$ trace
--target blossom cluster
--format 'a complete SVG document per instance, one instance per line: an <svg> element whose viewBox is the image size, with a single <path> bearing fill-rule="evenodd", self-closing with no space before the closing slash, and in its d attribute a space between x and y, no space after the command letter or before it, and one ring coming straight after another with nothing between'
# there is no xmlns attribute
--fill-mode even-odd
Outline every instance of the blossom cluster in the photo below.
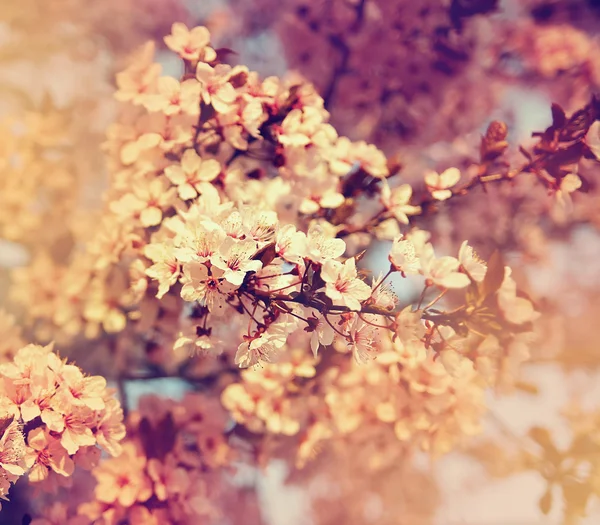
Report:
<svg viewBox="0 0 600 525"><path fill-rule="evenodd" d="M6 500L11 484L15 483L25 472L25 457L26 449L23 435L18 423L13 416L7 416L2 419L0 423L0 495L1 499Z"/></svg>
<svg viewBox="0 0 600 525"><path fill-rule="evenodd" d="M371 0L367 2L349 2L339 1L310 3L302 0L254 0L247 2L233 1L235 14L242 17L231 24L239 31L251 34L269 29L280 44L290 67L315 84L331 110L336 127L348 135L366 138L393 152L399 143L430 143L451 138L451 134L471 129L494 101L492 93L480 93L476 101L470 100L471 77L485 69L473 59L486 42L479 34L487 29L486 20L473 20L474 15L492 12L493 2L483 2L467 7L461 2L430 0L414 3L398 0ZM461 111L449 111L449 106L461 105ZM430 118L434 110L437 118Z"/></svg>
<svg viewBox="0 0 600 525"><path fill-rule="evenodd" d="M55 491L58 487L67 485L76 465L89 469L99 460L101 449L112 455L118 455L121 449L119 442L125 437L125 428L122 422L123 414L119 403L107 388L105 379L98 376L86 377L78 367L61 359L53 352L51 346L28 345L18 350L13 360L0 365L0 411L3 415L2 456L2 496L6 496L7 481L15 481L15 477L28 472L29 481L49 491Z"/></svg>
<svg viewBox="0 0 600 525"><path fill-rule="evenodd" d="M381 278L374 281L367 300L357 301L362 311L354 311L345 303L346 313L333 323L328 320L326 301L318 311L297 306L289 312L307 321L304 330L293 332L293 325L288 323L288 339L274 331L268 339L261 333L264 351L257 345L258 357L273 362L242 371L240 383L229 384L222 393L222 402L237 422L254 432L299 437L297 464L302 465L311 458L315 447L340 437L354 435L360 428L392 424L398 441L435 453L447 452L463 435L477 432L484 409L483 394L487 384L509 389L517 376L519 365L528 358L528 348L533 339L531 323L539 316L528 299L517 296L510 269L494 258L489 269L465 242L457 258L446 256L438 259L421 231L408 237L395 239L389 257L393 270L406 274L421 274L425 279L425 290L436 287L442 296L450 292L466 291L465 305L446 313L432 307L439 299L439 294L427 307L414 309L411 305L397 312L395 298ZM341 355L354 354L354 364L317 353L322 344L337 350ZM341 305L344 294L335 288L327 297ZM304 332L309 332L314 358L301 349L308 342ZM277 349L276 340L282 341L276 361L268 353ZM319 368L320 359L326 359L330 366L326 371ZM239 345L246 352L253 348L252 343Z"/></svg>
<svg viewBox="0 0 600 525"><path fill-rule="evenodd" d="M296 467L304 467L321 450L342 440L361 440L359 436L377 429L384 436L390 427L393 431L384 445L406 450L422 449L436 455L446 453L458 441L479 431L480 420L484 412L484 387L474 370L457 378L449 374L441 363L426 355L423 347L420 356L409 352L399 343L386 338L377 360L367 364L359 364L342 359L345 349L340 345L337 354L329 359L332 365L324 372L318 371L320 359L306 354L299 347L289 351L278 362L242 371L242 382L228 385L221 395L223 404L237 422L255 433L294 437ZM383 463L372 463L372 469L380 469Z"/></svg>
<svg viewBox="0 0 600 525"><path fill-rule="evenodd" d="M242 66L228 66L221 61L226 51L214 46L206 29L175 24L164 43L182 59L183 75L178 79L162 75L151 44L144 46L117 79L120 113L105 142L110 179L101 215L83 247L65 264L58 265L43 254L15 274L14 297L25 306L38 338L97 338L117 359L110 373L125 380L128 366L134 361L165 375L211 369L215 380L203 374L185 379L209 386L224 408L214 408L222 417L214 427L193 431L194 413L208 400L192 395L180 404L154 400L161 409L133 416L122 456L102 462L92 471L97 483L95 500L79 508L80 516L108 524L127 519L132 523L195 522L202 516L216 516L209 472L230 463L230 451L225 430L225 413L236 422L229 435L255 442L267 435L294 443L290 450L296 465L303 468L320 449L368 441L373 428L381 431L384 448L441 454L480 429L486 386L510 389L516 381L519 364L527 358L537 313L532 301L523 295L498 253L484 263L465 241L456 256L441 255L427 231L416 228L414 222L465 192L459 169L426 172L421 194L399 176L399 167L374 146L339 136L312 85L264 78ZM122 436L121 413L104 396L108 438L95 422L99 408L62 405L63 394L35 394L36 414L19 405L15 414L25 425L27 446L61 449L62 464L45 466L49 481L70 470L79 456L88 456L96 443L110 450ZM370 278L365 257L376 239L390 240L388 273ZM423 285L418 297L400 301L389 283L391 277ZM60 360L47 365L52 373L63 374ZM372 467L382 467L384 460L374 453ZM56 516L68 516L64 507L55 507ZM484 183L476 176L465 187Z"/></svg>
<svg viewBox="0 0 600 525"><path fill-rule="evenodd" d="M413 199L411 186L390 181L398 172L375 146L338 136L318 95L308 85L287 83L272 77L262 80L247 68L220 63L221 50L212 47L208 30L176 24L164 43L181 57L185 69L181 80L161 76L152 45L143 47L117 79L117 99L124 103L120 121L111 127L106 144L111 175L105 211L85 250L48 280L48 264L38 258L31 267L16 273L18 298L26 304L42 334L95 335L122 332L134 321L133 348L149 344L174 349L189 347L221 354L243 368L279 359L292 333L317 356L320 347L341 346L361 364L380 354L380 335L385 331L416 356L433 355L455 375L475 364L490 384L497 384L508 352L524 358L525 334L537 316L530 301L518 295L509 270L497 261L490 273L466 243L457 257L437 257L425 231L410 229L411 219L423 210ZM361 235L375 232L382 238L395 238L390 255L390 272L368 283L359 267L362 254L348 258L348 254L368 245ZM422 276L425 285L418 304L400 306L386 279L393 274ZM456 170L426 174L426 182L433 200L448 200L461 174Z"/></svg>
<svg viewBox="0 0 600 525"><path fill-rule="evenodd" d="M51 506L46 514L61 516L67 523L112 525L125 522L135 525L190 524L212 522L223 517L217 503L225 488L226 481L222 475L232 462L234 454L226 439L227 415L216 399L211 399L201 394L189 393L179 402L152 395L141 397L138 410L130 414L127 421L127 436L118 455L103 461L92 469L92 475L95 481L92 494L88 495L87 500L76 507L60 502ZM34 524L45 523L41 517Z"/></svg>
<svg viewBox="0 0 600 525"><path fill-rule="evenodd" d="M196 317L195 334L185 334L178 343L191 342L204 349L213 347L212 327L226 315L240 314L247 317L247 330L238 346L235 362L241 366L251 366L261 360L272 361L286 344L287 336L302 325L311 334L310 343L315 356L320 346L330 345L337 340L345 342L359 363L375 356L377 343L376 327L391 330L403 342L409 340L403 326L412 315L418 324L427 321L444 325L440 354L443 362L454 370L466 355L487 369L486 376L493 382L492 362L500 354L500 345L496 335L484 333L486 340L479 353L469 348L459 327L468 328L470 322L479 323L478 333L486 329L485 319L494 315L515 326L532 323L538 316L529 300L516 296L516 286L508 267L496 265L486 281L487 267L464 242L458 257L437 257L424 231L414 231L409 238L397 237L390 252L391 273L397 271L403 275L420 274L425 278L425 289L436 288L441 291L467 289L472 297L465 308L452 313L453 318L439 312L422 314L409 307L397 313L395 297L382 278L374 279L371 286L358 276L355 258L338 261L346 249L343 239L328 238L319 227L313 225L306 235L291 225L279 226L275 213L244 207L239 211L220 203L216 191L210 198L201 197L187 212L164 221L165 226L173 235L160 243L147 244L145 252L152 264L145 273L158 282L157 297L162 297L179 281L181 299L200 305L202 309ZM394 324L380 326L386 319L395 316ZM491 296L496 296L496 305L489 305ZM425 339L425 324L419 337ZM463 355L456 349L466 346ZM329 315L338 318L334 325Z"/></svg>
<svg viewBox="0 0 600 525"><path fill-rule="evenodd" d="M290 65L316 82L314 87L297 76L261 78L215 42L228 31L174 24L163 45L180 59L180 76L168 76L155 56L156 44L144 45L116 77L116 101L100 100L110 89L104 81L124 50L185 16L181 0L106 2L83 12L75 0L62 0L27 17L28 3L0 7L0 19L14 21L0 51L14 48L49 66L33 68L40 86L69 68L90 90L81 97L59 92L0 123L0 236L25 246L31 260L12 274L11 297L22 307L23 331L12 314L0 313L0 499L28 472L34 488L52 490L53 504L32 525L194 524L200 522L261 522L243 513L235 518L228 499L250 493L228 482L238 460L247 468L283 459L290 467L290 480L336 484L316 506L345 508L339 513L325 511L327 521L358 523L381 508L377 523L429 523L433 514L431 479L420 491L428 495L423 522L391 487L416 485L411 463L417 449L437 457L482 428L486 389L535 391L518 377L523 360L548 360L548 342L565 329L538 325L539 305L520 288L527 278L505 265L500 252L540 258L553 234L571 235L580 224L599 221L594 175L600 155L600 101L589 96L600 80L592 20L571 21L584 2L400 1L308 2L301 0L230 2L238 11L231 27L244 30L274 28ZM560 450L542 427L529 434L542 453L518 458L549 481L539 507L548 513L554 488L562 488L567 517L582 515L591 496L599 494L597 470L598 436L584 425L576 429L570 450ZM457 130L477 129L509 86L526 79L549 93L572 113L552 105L552 124L513 154L508 144L509 125L493 121L478 145L469 137L456 139ZM122 410L101 376L89 377L45 347L25 346L24 336L39 343L54 340L83 367L116 381L124 410L133 408L126 383L174 376L199 391L176 402L149 396L129 418L126 438ZM97 189L106 171L109 181L100 210L88 214ZM103 145L106 167L97 143L115 104L119 110ZM371 277L369 268L383 248L387 272ZM563 350L551 358L571 367L582 354ZM582 314L567 330L593 320L594 310L578 302ZM573 304L567 278L553 305ZM386 158L403 144L437 143L429 149L414 148ZM96 484L83 505L78 496L86 488L76 475ZM497 8L521 12L520 19L490 15ZM26 27L32 19L51 28L47 34ZM61 9L72 21L53 24ZM87 30L95 35L89 45L79 45ZM79 43L64 47L55 34ZM550 84L559 75L576 81ZM56 62L46 59L54 51L64 57ZM100 448L114 457L100 460Z"/></svg>
<svg viewBox="0 0 600 525"><path fill-rule="evenodd" d="M26 114L21 123L14 117L1 119L0 126L4 139L1 146L0 179L0 235L6 239L30 245L36 243L38 249L64 235L64 228L59 221L77 205L74 195L80 181L72 158L67 154L70 128L69 113L48 107L46 112ZM48 232L43 240L37 233L42 228L42 224L46 226ZM42 161L38 155L38 151L43 151L46 157Z"/></svg>

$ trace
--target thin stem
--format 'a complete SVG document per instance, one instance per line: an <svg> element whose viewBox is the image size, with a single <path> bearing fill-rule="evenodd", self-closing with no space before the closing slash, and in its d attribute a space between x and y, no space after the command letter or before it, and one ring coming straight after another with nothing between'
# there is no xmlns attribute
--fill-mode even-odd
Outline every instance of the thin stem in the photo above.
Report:
<svg viewBox="0 0 600 525"><path fill-rule="evenodd" d="M358 314L359 318L367 324L371 325L371 326L388 330L391 329L391 326L386 326L380 325L376 323L370 321L364 318L361 312L358 312Z"/></svg>
<svg viewBox="0 0 600 525"><path fill-rule="evenodd" d="M305 318L299 315L294 313L294 312L290 310L291 311L287 311L288 314L292 315L292 316L301 320L307 323L308 324L310 324L308 320L308 319Z"/></svg>
<svg viewBox="0 0 600 525"><path fill-rule="evenodd" d="M272 290L269 290L270 293L278 292L298 285L302 285L302 284L301 280L300 282L293 283L284 287Z"/></svg>
<svg viewBox="0 0 600 525"><path fill-rule="evenodd" d="M272 275L260 276L254 276L255 280L260 280L278 277L280 277L293 274L294 270L292 270L290 271L285 273Z"/></svg>
<svg viewBox="0 0 600 525"><path fill-rule="evenodd" d="M424 310L426 310L432 306L438 301L447 293L448 289L444 289L440 294L427 305L424 308Z"/></svg>
<svg viewBox="0 0 600 525"><path fill-rule="evenodd" d="M329 320L326 313L325 315L324 313L323 317L325 320L334 331L345 339L347 339L347 336L339 331Z"/></svg>
<svg viewBox="0 0 600 525"><path fill-rule="evenodd" d="M122 408L124 417L127 417L129 410L129 400L126 388L126 383L124 377L120 376L117 379L117 387Z"/></svg>
<svg viewBox="0 0 600 525"><path fill-rule="evenodd" d="M257 327L264 324L265 323L261 323L254 317L254 313L256 312L257 303L254 303L255 308L253 313L250 312L246 307L240 297L240 304L244 310L249 316L250 317L248 327L248 336L251 336L250 331L251 323L252 319L257 325Z"/></svg>
<svg viewBox="0 0 600 525"><path fill-rule="evenodd" d="M420 295L417 307L417 310L420 310L423 301L426 293L429 287L428 283L427 285L426 283Z"/></svg>

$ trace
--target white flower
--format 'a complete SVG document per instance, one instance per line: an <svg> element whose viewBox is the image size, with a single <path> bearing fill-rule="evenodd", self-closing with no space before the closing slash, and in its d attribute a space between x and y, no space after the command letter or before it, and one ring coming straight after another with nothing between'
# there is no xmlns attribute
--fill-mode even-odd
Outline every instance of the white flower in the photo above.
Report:
<svg viewBox="0 0 600 525"><path fill-rule="evenodd" d="M214 68L205 63L200 62L197 66L196 77L200 83L202 90L201 96L203 101L207 104L211 104L217 113L226 113L232 109L237 98L237 94L233 85L228 82L231 72L231 68L223 64L219 64Z"/></svg>
<svg viewBox="0 0 600 525"><path fill-rule="evenodd" d="M389 260L396 270L406 274L417 274L420 268L420 264L415 247L412 241L408 239L404 239L402 235L393 240L394 241L388 258Z"/></svg>
<svg viewBox="0 0 600 525"><path fill-rule="evenodd" d="M421 210L420 206L409 205L409 202L412 196L412 187L407 184L402 185L391 190L389 186L384 180L380 196L381 202L385 208L392 212L392 213L398 221L403 224L408 224L409 222L408 216L420 214Z"/></svg>
<svg viewBox="0 0 600 525"><path fill-rule="evenodd" d="M422 314L420 310L413 311L411 304L399 312L395 320L395 334L402 344L406 344L410 342L419 341L425 336L425 327L422 321Z"/></svg>
<svg viewBox="0 0 600 525"><path fill-rule="evenodd" d="M516 296L516 284L511 275L512 270L507 266L505 269L505 275L504 280L498 292L498 304L508 322L518 325L533 321L539 317L539 312L536 312L531 302L525 298Z"/></svg>
<svg viewBox="0 0 600 525"><path fill-rule="evenodd" d="M475 281L480 282L484 279L487 269L486 263L479 258L472 247L468 245L467 241L464 241L461 246L458 259L461 265L464 269Z"/></svg>
<svg viewBox="0 0 600 525"><path fill-rule="evenodd" d="M332 344L335 337L335 333L331 325L325 321L324 317L318 312L314 311L312 314L310 319L315 322L315 328L311 333L310 345L314 356L317 357L318 350L320 345L327 346Z"/></svg>
<svg viewBox="0 0 600 525"><path fill-rule="evenodd" d="M181 163L172 165L165 168L165 174L170 181L177 186L179 197L184 200L194 199L202 189L202 183L213 181L221 173L221 165L216 159L208 159L202 160L193 149L188 149L182 154Z"/></svg>
<svg viewBox="0 0 600 525"><path fill-rule="evenodd" d="M359 364L364 364L374 359L378 352L376 344L377 340L377 329L364 321L356 315L354 320L350 326L349 335L349 341L348 348L352 351L355 361Z"/></svg>
<svg viewBox="0 0 600 525"><path fill-rule="evenodd" d="M439 355L439 360L450 375L456 378L467 377L473 373L473 363L463 355L451 348L444 348Z"/></svg>
<svg viewBox="0 0 600 525"><path fill-rule="evenodd" d="M304 255L307 251L307 238L304 232L298 231L294 225L288 224L283 226L277 231L276 238L275 251L280 257L289 262L297 264L301 262Z"/></svg>
<svg viewBox="0 0 600 525"><path fill-rule="evenodd" d="M175 254L180 262L207 262L219 248L226 237L224 232L217 224L210 222L203 222L202 224L196 225L188 225L188 230L184 231L179 241L179 247L174 250Z"/></svg>
<svg viewBox="0 0 600 525"><path fill-rule="evenodd" d="M197 301L208 308L212 314L220 316L225 312L227 294L233 292L235 287L223 279L223 271L215 268L210 271L204 264L195 262L184 264L183 271L181 297L186 301Z"/></svg>
<svg viewBox="0 0 600 525"><path fill-rule="evenodd" d="M256 241L260 243L269 243L273 238L277 227L278 221L277 214L273 211L252 209L251 207L246 207L242 209L242 221L248 236Z"/></svg>
<svg viewBox="0 0 600 525"><path fill-rule="evenodd" d="M266 330L256 337L245 337L245 341L239 345L235 358L235 362L240 368L244 368L255 365L260 361L274 362L279 350L286 344L288 334L296 328L297 325L289 315L283 315L275 322L270 325Z"/></svg>
<svg viewBox="0 0 600 525"><path fill-rule="evenodd" d="M383 278L381 273L378 278L373 278L371 286L371 300L376 307L391 311L396 307L398 301L396 296L392 290L390 284L386 282L382 282Z"/></svg>
<svg viewBox="0 0 600 525"><path fill-rule="evenodd" d="M247 231L244 225L242 216L240 212L236 210L234 210L226 217L220 222L220 225L228 236L234 239L245 239Z"/></svg>
<svg viewBox="0 0 600 525"><path fill-rule="evenodd" d="M175 284L180 274L180 266L173 251L172 247L161 243L149 244L144 247L144 255L150 259L154 264L145 271L146 275L158 281L159 285L156 297L160 299L167 293L171 286Z"/></svg>
<svg viewBox="0 0 600 525"><path fill-rule="evenodd" d="M431 237L431 233L425 230L419 229L414 229L406 234L405 238L413 243L417 256L420 256Z"/></svg>
<svg viewBox="0 0 600 525"><path fill-rule="evenodd" d="M567 174L561 181L559 189L556 192L556 197L558 205L566 211L571 211L572 207L572 201L571 194L578 190L582 185L582 181L578 175L574 174Z"/></svg>
<svg viewBox="0 0 600 525"><path fill-rule="evenodd" d="M402 366L411 369L416 367L427 359L427 351L423 342L419 340L411 340L403 342L398 337L394 342L394 351L393 353L398 362L402 363Z"/></svg>
<svg viewBox="0 0 600 525"><path fill-rule="evenodd" d="M452 191L448 188L450 188L457 184L461 176L460 171L456 168L449 168L440 174L434 171L428 171L425 175L425 182L434 199L442 201L452 197Z"/></svg>
<svg viewBox="0 0 600 525"><path fill-rule="evenodd" d="M456 258L447 256L436 258L433 248L430 244L426 244L421 255L421 270L424 277L432 284L443 288L454 289L463 288L469 285L470 281L467 275L458 271L460 264Z"/></svg>
<svg viewBox="0 0 600 525"><path fill-rule="evenodd" d="M595 121L590 127L585 137L585 141L587 145L595 156L597 160L600 160L600 121Z"/></svg>
<svg viewBox="0 0 600 525"><path fill-rule="evenodd" d="M323 124L323 116L321 112L317 107L306 106L301 109L297 108L290 111L281 124L281 132L278 136L278 141L285 146L306 146L311 142L311 138Z"/></svg>
<svg viewBox="0 0 600 525"><path fill-rule="evenodd" d="M341 256L346 251L346 243L341 239L333 238L326 235L322 227L314 224L308 229L307 240L307 245L306 256L311 260L315 262L322 263L329 259L335 259Z"/></svg>
<svg viewBox="0 0 600 525"><path fill-rule="evenodd" d="M217 251L210 259L211 264L224 271L223 277L232 284L236 286L240 286L248 272L257 272L262 266L262 261L251 259L257 251L257 244L253 241L239 241L227 236Z"/></svg>
<svg viewBox="0 0 600 525"><path fill-rule="evenodd" d="M489 335L480 343L476 350L476 355L475 364L478 371L490 386L494 383L498 373L499 363L501 355L501 349L499 341L495 336Z"/></svg>
<svg viewBox="0 0 600 525"><path fill-rule="evenodd" d="M361 306L360 302L369 298L371 294L371 288L364 282L357 277L357 272L354 258L348 258L344 264L337 261L331 260L326 261L323 266L321 272L321 277L326 284L325 290L328 297L337 305L345 305L350 309L356 311L361 311Z"/></svg>

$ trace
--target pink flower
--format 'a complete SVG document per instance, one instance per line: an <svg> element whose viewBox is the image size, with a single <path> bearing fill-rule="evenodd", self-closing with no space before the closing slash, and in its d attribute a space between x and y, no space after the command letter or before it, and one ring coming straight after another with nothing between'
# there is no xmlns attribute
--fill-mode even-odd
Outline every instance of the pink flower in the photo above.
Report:
<svg viewBox="0 0 600 525"><path fill-rule="evenodd" d="M158 281L159 284L156 296L158 299L162 298L177 281L180 275L180 266L173 249L173 246L165 243L147 244L144 249L144 255L151 260L154 264L145 270L145 274L149 277Z"/></svg>
<svg viewBox="0 0 600 525"><path fill-rule="evenodd" d="M5 499L11 483L15 483L19 477L25 473L25 464L24 459L26 448L23 435L18 423L14 420L14 416L9 416L0 420L0 499Z"/></svg>
<svg viewBox="0 0 600 525"><path fill-rule="evenodd" d="M186 223L187 227L179 232L178 248L175 248L174 252L178 260L183 263L192 262L197 262L206 263L218 250L226 236L225 231L218 225L212 222L204 221L191 221Z"/></svg>
<svg viewBox="0 0 600 525"><path fill-rule="evenodd" d="M93 470L93 474L98 483L95 490L95 494L98 501L109 504L117 503L125 507L130 507L137 502L145 502L153 495L152 484L145 471L146 463L146 457L140 453L132 442L125 442L122 453L119 457L106 460Z"/></svg>
<svg viewBox="0 0 600 525"><path fill-rule="evenodd" d="M56 501L49 508L45 510L43 518L34 518L30 525L90 525L91 521L87 517L80 515L68 517L68 511L67 504L62 502Z"/></svg>
<svg viewBox="0 0 600 525"><path fill-rule="evenodd" d="M353 142L345 137L339 137L334 147L332 158L330 162L331 169L336 175L341 176L348 174L352 169L356 163L370 175L376 178L385 178L389 173L387 166L387 160L383 152L375 146L364 141Z"/></svg>
<svg viewBox="0 0 600 525"><path fill-rule="evenodd" d="M194 79L190 79L180 82L172 77L160 77L157 82L157 89L158 93L147 95L143 100L143 104L149 111L160 112L169 116L175 115L183 113L194 116L199 115L200 84Z"/></svg>
<svg viewBox="0 0 600 525"><path fill-rule="evenodd" d="M45 480L49 475L49 471L51 470L62 476L72 476L74 469L74 463L58 439L54 437L45 429L40 427L30 431L27 437L27 444L28 446L25 458L25 462L29 470L29 478L31 482L39 482Z"/></svg>
<svg viewBox="0 0 600 525"><path fill-rule="evenodd" d="M517 325L533 321L539 317L540 313L535 310L533 304L527 298L517 296L517 289L515 281L511 276L512 271L509 267L505 267L505 275L501 286L497 293L499 306L503 313L507 321Z"/></svg>
<svg viewBox="0 0 600 525"><path fill-rule="evenodd" d="M93 447L97 443L113 454L118 447L117 443L124 437L123 415L118 402L106 388L106 380L100 376L86 377L76 365L68 364L51 351L51 347L29 345L18 351L13 362L0 367L1 386L4 397L0 395L0 405L9 408L15 416L22 418L21 423L39 420L28 433L25 465L31 469L29 478L32 483L43 482L51 487L73 473L74 466L73 457L82 449ZM107 426L107 419L112 423Z"/></svg>
<svg viewBox="0 0 600 525"><path fill-rule="evenodd" d="M149 42L139 50L130 67L116 75L116 79L118 90L115 95L115 98L120 101L130 101L135 104L141 104L148 93L153 91L161 71L161 65L153 62L155 49L154 42Z"/></svg>
<svg viewBox="0 0 600 525"><path fill-rule="evenodd" d="M185 469L177 466L177 462L172 454L168 454L163 462L153 458L148 460L147 471L154 484L154 493L159 501L165 501L171 496L185 493L189 485L188 475Z"/></svg>
<svg viewBox="0 0 600 525"><path fill-rule="evenodd" d="M96 411L104 409L105 405L104 395L106 391L106 380L100 376L85 376L81 370L77 366L68 364L62 368L60 373L61 383L61 393L65 396L65 401L75 406L88 408Z"/></svg>
<svg viewBox="0 0 600 525"><path fill-rule="evenodd" d="M486 263L479 258L472 247L468 245L467 241L464 241L461 246L459 253L458 259L462 268L466 271L468 275L476 281L480 282L484 279L487 269Z"/></svg>
<svg viewBox="0 0 600 525"><path fill-rule="evenodd" d="M118 456L121 452L121 447L120 443L125 437L126 431L123 422L123 411L118 401L113 397L108 397L105 401L105 408L99 419L95 427L95 435L98 445L108 452L111 456Z"/></svg>

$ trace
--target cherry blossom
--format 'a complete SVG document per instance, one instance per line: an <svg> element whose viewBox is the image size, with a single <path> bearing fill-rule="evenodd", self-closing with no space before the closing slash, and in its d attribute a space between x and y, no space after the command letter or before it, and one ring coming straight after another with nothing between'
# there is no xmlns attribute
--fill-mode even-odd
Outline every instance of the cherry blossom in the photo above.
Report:
<svg viewBox="0 0 600 525"><path fill-rule="evenodd" d="M236 286L241 285L245 277L248 272L255 272L262 267L261 261L252 259L257 250L257 244L253 241L237 241L231 237L227 237L220 246L218 252L211 257L211 264L224 271L223 278Z"/></svg>
<svg viewBox="0 0 600 525"><path fill-rule="evenodd" d="M201 61L211 62L216 58L216 54L213 49L209 47L210 39L210 32L204 27L196 27L190 30L182 23L173 23L171 34L164 38L165 43L169 48L177 53L184 59L192 62Z"/></svg>
<svg viewBox="0 0 600 525"><path fill-rule="evenodd" d="M225 280L223 272L214 266L210 271L204 264L191 262L183 265L183 271L181 297L187 301L198 301L203 305L207 307L212 314L220 316L225 314L226 301L228 294L234 291L235 287Z"/></svg>
<svg viewBox="0 0 600 525"><path fill-rule="evenodd" d="M460 171L456 168L449 168L440 174L434 171L428 171L425 175L425 182L434 199L442 201L446 200L452 196L452 191L449 189L457 184L461 176Z"/></svg>
<svg viewBox="0 0 600 525"><path fill-rule="evenodd" d="M231 71L227 66L219 65L214 68L202 62L197 65L196 76L202 89L201 94L202 100L207 104L211 104L218 113L227 113L232 107L237 97L235 89L228 81Z"/></svg>
<svg viewBox="0 0 600 525"><path fill-rule="evenodd" d="M443 288L463 288L469 285L470 281L467 275L458 271L460 264L456 258L449 256L444 256L440 258L436 258L433 248L429 243L420 255L421 271L424 277L433 285L439 286Z"/></svg>
<svg viewBox="0 0 600 525"><path fill-rule="evenodd" d="M349 258L343 264L334 260L329 260L324 263L321 273L321 278L326 282L326 295L336 304L340 304L345 305L352 310L359 311L361 308L361 301L364 301L371 296L371 288L363 281L357 278L356 262L354 258Z"/></svg>
<svg viewBox="0 0 600 525"><path fill-rule="evenodd" d="M409 216L416 215L421 212L421 207L409 204L412 196L412 189L410 185L406 184L391 189L388 184L384 184L381 193L381 201L385 208L389 210L400 223L405 224L409 223Z"/></svg>
<svg viewBox="0 0 600 525"><path fill-rule="evenodd" d="M400 236L394 239L393 244L388 257L395 270L402 272L404 274L417 274L420 268L420 264L415 247L411 240L410 240Z"/></svg>
<svg viewBox="0 0 600 525"><path fill-rule="evenodd" d="M217 160L213 159L202 160L193 149L187 149L182 156L181 164L170 166L165 169L165 174L170 181L177 186L177 190L181 199L186 200L192 199L198 195L198 192L202 190L202 183L212 181L221 173L221 165Z"/></svg>

